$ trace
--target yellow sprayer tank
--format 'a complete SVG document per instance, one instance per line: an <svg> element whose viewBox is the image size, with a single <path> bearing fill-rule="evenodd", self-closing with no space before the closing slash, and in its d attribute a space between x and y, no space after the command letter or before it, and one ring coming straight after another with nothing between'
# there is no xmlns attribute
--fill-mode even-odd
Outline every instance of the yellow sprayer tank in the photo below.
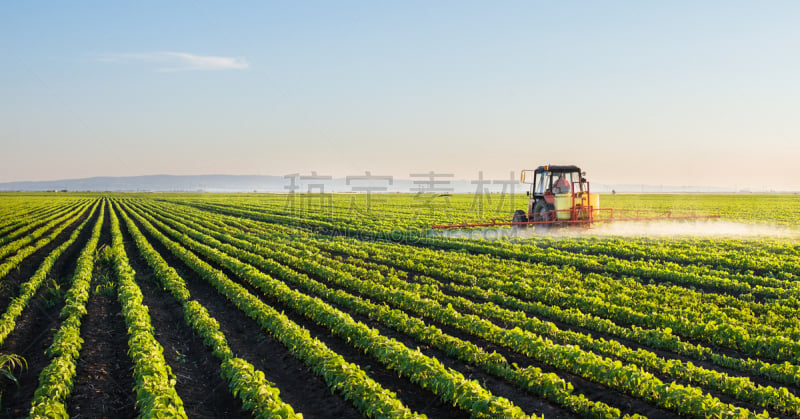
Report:
<svg viewBox="0 0 800 419"><path fill-rule="evenodd" d="M572 194L568 193L566 194L559 194L555 195L555 202L554 204L556 212L556 220L567 220L571 219L571 213L573 201Z"/></svg>

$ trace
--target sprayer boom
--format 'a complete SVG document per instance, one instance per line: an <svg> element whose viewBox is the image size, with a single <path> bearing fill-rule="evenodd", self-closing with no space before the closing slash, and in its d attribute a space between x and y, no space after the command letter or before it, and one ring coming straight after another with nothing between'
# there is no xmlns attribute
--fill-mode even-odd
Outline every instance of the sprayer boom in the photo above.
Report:
<svg viewBox="0 0 800 419"><path fill-rule="evenodd" d="M431 226L436 230L467 228L484 227L498 227L502 226L523 227L540 225L550 227L557 227L580 226L587 227L597 223L620 222L643 222L673 220L688 220L719 219L720 215L716 214L712 215L700 215L692 213L682 213L676 214L672 211L664 213L660 215L644 215L641 213L653 211L637 210L625 210L606 208L602 208L596 211L609 214L605 217L591 217L587 219L571 219L561 220L555 219L547 221L498 221L495 217L485 221L473 221L454 224L439 224ZM619 216L619 215L632 212L636 215L629 215ZM618 216L614 216L615 212Z"/></svg>

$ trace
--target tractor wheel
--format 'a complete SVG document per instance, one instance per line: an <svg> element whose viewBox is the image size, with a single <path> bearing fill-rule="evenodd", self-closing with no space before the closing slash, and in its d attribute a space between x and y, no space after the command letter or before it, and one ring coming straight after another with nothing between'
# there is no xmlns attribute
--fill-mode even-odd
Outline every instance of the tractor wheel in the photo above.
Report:
<svg viewBox="0 0 800 419"><path fill-rule="evenodd" d="M527 222L528 220L527 214L522 210L516 210L513 215L512 222ZM512 225L512 230L521 230L529 226L525 225Z"/></svg>
<svg viewBox="0 0 800 419"><path fill-rule="evenodd" d="M533 212L533 221L542 222L553 221L550 211L554 210L554 206L547 203L543 201L539 201L534 205ZM535 229L541 232L549 230L552 225L546 224L536 225Z"/></svg>

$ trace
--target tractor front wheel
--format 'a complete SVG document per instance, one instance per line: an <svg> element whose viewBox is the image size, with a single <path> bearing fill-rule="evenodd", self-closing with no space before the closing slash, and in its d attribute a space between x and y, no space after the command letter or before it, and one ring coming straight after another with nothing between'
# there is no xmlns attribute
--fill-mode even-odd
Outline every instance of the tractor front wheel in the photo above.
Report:
<svg viewBox="0 0 800 419"><path fill-rule="evenodd" d="M550 211L554 210L554 206L543 201L539 201L534 205L533 212L533 221L540 222L548 222L553 221L552 212ZM550 228L550 224L538 224L535 228L540 231L545 231Z"/></svg>
<svg viewBox="0 0 800 419"><path fill-rule="evenodd" d="M527 222L528 220L527 214L522 210L516 210L513 215L512 222ZM512 225L512 230L520 230L525 228L529 226L527 225Z"/></svg>

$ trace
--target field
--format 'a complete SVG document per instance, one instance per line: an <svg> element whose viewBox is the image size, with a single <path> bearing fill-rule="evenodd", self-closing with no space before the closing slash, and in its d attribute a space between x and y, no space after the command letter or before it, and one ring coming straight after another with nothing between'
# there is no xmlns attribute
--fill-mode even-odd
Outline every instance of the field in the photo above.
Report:
<svg viewBox="0 0 800 419"><path fill-rule="evenodd" d="M583 230L578 234L512 234L509 228L440 233L430 231L431 224L508 217L515 208L525 208L525 196L478 195L433 196L381 194L289 195L267 194L0 194L0 362L0 415L6 417L185 417L429 417L433 418L500 417L800 417L800 200L797 195L603 195L603 206L631 209L692 211L721 214L720 222L680 222L669 230L687 234L646 236L648 225L628 230ZM26 366L19 368L12 354L24 358Z"/></svg>

